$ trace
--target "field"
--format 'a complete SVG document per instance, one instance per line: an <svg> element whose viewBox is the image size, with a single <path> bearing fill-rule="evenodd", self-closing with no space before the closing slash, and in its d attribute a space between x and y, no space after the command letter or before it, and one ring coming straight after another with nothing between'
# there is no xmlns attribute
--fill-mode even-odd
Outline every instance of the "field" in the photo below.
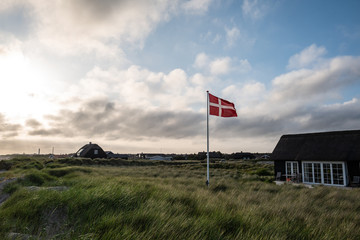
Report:
<svg viewBox="0 0 360 240"><path fill-rule="evenodd" d="M1 180L10 182L3 186L2 193L10 197L0 205L0 239L183 239L360 239L360 190L318 186L312 189L288 184L277 187L273 182L273 166L252 161L228 161L224 163L212 162L210 170L210 186L206 188L206 163L202 161L152 162L129 160L108 160L66 159L53 160L38 158L16 158L0 162L0 168L9 170L0 174ZM17 178L12 181L6 179Z"/></svg>

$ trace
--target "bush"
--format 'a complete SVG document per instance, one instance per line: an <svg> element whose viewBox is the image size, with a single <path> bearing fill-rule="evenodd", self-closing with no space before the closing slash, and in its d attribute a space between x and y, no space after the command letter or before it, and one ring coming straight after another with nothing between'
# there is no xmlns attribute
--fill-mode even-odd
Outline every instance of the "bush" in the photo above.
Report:
<svg viewBox="0 0 360 240"><path fill-rule="evenodd" d="M34 168L40 170L44 168L43 164L41 162L37 161L31 161L31 162L23 164L20 165L20 168L25 169L30 169Z"/></svg>
<svg viewBox="0 0 360 240"><path fill-rule="evenodd" d="M11 169L12 165L12 163L8 160L1 160L0 163L0 170L7 170Z"/></svg>
<svg viewBox="0 0 360 240"><path fill-rule="evenodd" d="M2 191L5 193L11 194L18 190L20 187L19 183L15 182L11 182L11 183L6 184L3 189Z"/></svg>
<svg viewBox="0 0 360 240"><path fill-rule="evenodd" d="M88 173L92 172L92 170L88 168L80 167L65 167L61 168L47 169L46 172L52 176L58 177L62 177L69 174L78 171L76 172L81 172Z"/></svg>
<svg viewBox="0 0 360 240"><path fill-rule="evenodd" d="M272 173L269 169L265 168L260 168L256 170L252 173L259 176L271 176L273 175L273 171Z"/></svg>
<svg viewBox="0 0 360 240"><path fill-rule="evenodd" d="M34 172L33 172L25 176L23 180L22 178L20 181L22 184L30 186L31 185L39 186L43 185L46 181L52 181L56 179L52 176L51 176L44 172L38 171Z"/></svg>

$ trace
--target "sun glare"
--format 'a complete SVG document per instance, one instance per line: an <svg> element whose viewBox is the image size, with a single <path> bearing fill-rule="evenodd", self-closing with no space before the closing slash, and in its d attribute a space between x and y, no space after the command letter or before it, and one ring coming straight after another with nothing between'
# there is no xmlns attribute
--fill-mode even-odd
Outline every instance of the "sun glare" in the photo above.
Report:
<svg viewBox="0 0 360 240"><path fill-rule="evenodd" d="M1 84L0 93L0 111L6 113L7 117L17 121L30 117L39 118L43 113L48 112L48 108L51 107L48 100L46 100L47 96L47 86L46 82L48 77L45 70L43 71L42 67L37 65L35 61L27 57L22 52L16 51L1 55L0 56L0 66L2 66L0 73Z"/></svg>

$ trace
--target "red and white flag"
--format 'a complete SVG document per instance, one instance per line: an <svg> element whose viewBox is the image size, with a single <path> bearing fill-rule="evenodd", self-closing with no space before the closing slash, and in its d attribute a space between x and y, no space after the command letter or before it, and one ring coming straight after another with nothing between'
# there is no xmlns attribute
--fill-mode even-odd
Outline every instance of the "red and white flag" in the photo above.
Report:
<svg viewBox="0 0 360 240"><path fill-rule="evenodd" d="M221 117L237 117L237 115L234 103L228 101L217 97L209 93L209 109L210 115L213 115Z"/></svg>

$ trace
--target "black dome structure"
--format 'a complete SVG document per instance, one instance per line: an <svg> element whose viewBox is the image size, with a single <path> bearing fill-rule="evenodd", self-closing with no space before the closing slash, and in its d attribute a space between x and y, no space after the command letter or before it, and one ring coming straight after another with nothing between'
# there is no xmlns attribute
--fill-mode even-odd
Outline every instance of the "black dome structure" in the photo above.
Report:
<svg viewBox="0 0 360 240"><path fill-rule="evenodd" d="M96 158L107 158L107 156L103 149L98 145L90 142L90 143L85 145L78 150L75 154L74 157L78 157L89 158L93 159Z"/></svg>

